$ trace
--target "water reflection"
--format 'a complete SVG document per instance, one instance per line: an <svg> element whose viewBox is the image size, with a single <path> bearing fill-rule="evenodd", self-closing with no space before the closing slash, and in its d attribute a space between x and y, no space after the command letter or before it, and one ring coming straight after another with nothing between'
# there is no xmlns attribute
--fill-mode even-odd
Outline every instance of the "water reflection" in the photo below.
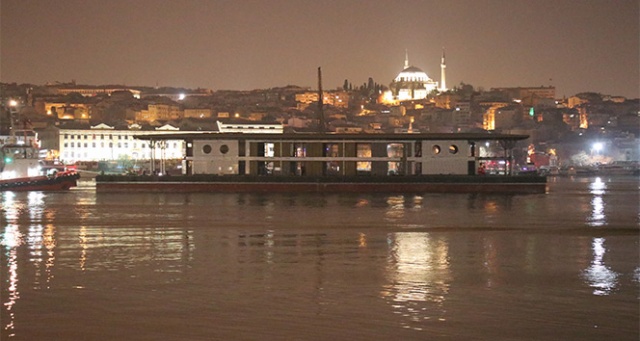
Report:
<svg viewBox="0 0 640 341"><path fill-rule="evenodd" d="M585 270L584 276L590 286L594 289L593 294L601 296L604 295L608 295L617 288L619 274L615 272L605 265L603 260L606 250L605 245L604 247L605 239L603 238L594 238L592 243L593 255L593 259L590 267Z"/></svg>
<svg viewBox="0 0 640 341"><path fill-rule="evenodd" d="M403 218L405 211L405 198L401 194L397 196L389 196L387 199L388 210L385 212L386 220L389 221L395 221Z"/></svg>
<svg viewBox="0 0 640 341"><path fill-rule="evenodd" d="M593 183L589 184L590 192L593 196L591 203L592 208L591 215L588 220L589 225L596 227L605 225L607 221L604 210L605 207L603 197L605 193L607 188L606 183L602 182L601 177L595 178Z"/></svg>
<svg viewBox="0 0 640 341"><path fill-rule="evenodd" d="M388 262L389 285L383 288L381 293L382 297L391 300L392 307L396 313L409 318L404 327L415 329L421 329L425 321L445 321L445 310L444 305L452 278L450 271L448 244L446 240L435 239L428 233L394 233L389 236L390 250Z"/></svg>
<svg viewBox="0 0 640 341"><path fill-rule="evenodd" d="M0 244L3 248L3 253L2 262L0 268L2 271L0 274L0 291L3 309L0 315L3 329L2 335L8 334L12 338L15 334L15 318L14 307L19 298L18 283L17 247L22 243L23 239L17 225L9 222L14 222L18 214L15 205L15 193L11 192L5 192L0 194L2 195L2 212L3 217L0 216L0 221L7 224L4 228L0 240ZM7 266L5 269L4 262L6 258ZM7 295L3 294L7 291Z"/></svg>
<svg viewBox="0 0 640 341"><path fill-rule="evenodd" d="M6 301L2 300L3 306L6 310L6 314L2 321L6 321L3 326L4 332L10 337L14 337L15 325L15 315L14 308L20 297L20 292L18 286L19 281L18 276L18 261L17 253L18 247L22 244L23 239L18 229L17 225L10 224L5 227L2 239L0 243L5 249L5 253L7 261L7 273L2 272L0 278L7 278L7 281L2 280L2 285L7 284L6 294ZM4 287L0 292L5 292Z"/></svg>

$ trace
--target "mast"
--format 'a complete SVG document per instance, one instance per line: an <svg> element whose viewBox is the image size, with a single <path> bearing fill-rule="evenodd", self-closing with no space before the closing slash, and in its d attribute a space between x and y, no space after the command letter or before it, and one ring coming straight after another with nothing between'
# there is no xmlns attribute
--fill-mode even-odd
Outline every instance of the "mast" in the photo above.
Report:
<svg viewBox="0 0 640 341"><path fill-rule="evenodd" d="M323 110L323 99L322 80L321 67L318 67L318 107L319 127L319 131L320 133L324 133L326 132L326 128Z"/></svg>

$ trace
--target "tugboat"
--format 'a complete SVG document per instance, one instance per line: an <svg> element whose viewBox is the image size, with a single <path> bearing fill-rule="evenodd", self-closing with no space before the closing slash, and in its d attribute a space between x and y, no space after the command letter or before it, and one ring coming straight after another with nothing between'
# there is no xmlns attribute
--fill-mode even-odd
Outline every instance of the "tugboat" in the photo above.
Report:
<svg viewBox="0 0 640 341"><path fill-rule="evenodd" d="M27 140L25 135L24 141L18 141L14 138L7 144L3 145L0 149L0 191L55 191L66 190L76 186L79 175L75 170L69 170L47 169L43 167L43 162L39 157L39 150L34 144Z"/></svg>

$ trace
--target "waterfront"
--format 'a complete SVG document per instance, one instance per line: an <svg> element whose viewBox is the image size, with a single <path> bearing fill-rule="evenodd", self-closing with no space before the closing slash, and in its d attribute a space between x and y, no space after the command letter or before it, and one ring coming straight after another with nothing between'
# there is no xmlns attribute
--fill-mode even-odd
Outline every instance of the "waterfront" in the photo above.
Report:
<svg viewBox="0 0 640 341"><path fill-rule="evenodd" d="M548 194L516 195L454 194L396 195L352 194L316 194L98 193L88 185L65 192L0 193L1 247L2 340L360 340L488 339L531 340L562 339L599 340L637 340L640 336L639 291L640 287L638 179L633 177L550 178Z"/></svg>

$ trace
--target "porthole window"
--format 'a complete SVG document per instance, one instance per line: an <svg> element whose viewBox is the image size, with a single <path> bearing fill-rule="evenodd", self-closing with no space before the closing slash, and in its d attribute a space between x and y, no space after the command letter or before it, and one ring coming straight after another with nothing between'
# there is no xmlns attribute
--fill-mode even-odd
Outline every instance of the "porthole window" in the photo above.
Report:
<svg viewBox="0 0 640 341"><path fill-rule="evenodd" d="M452 154L457 154L458 152L458 147L455 145L450 145L449 148L449 152Z"/></svg>
<svg viewBox="0 0 640 341"><path fill-rule="evenodd" d="M226 145L221 145L220 148L220 152L223 154L225 154L229 152L229 147Z"/></svg>
<svg viewBox="0 0 640 341"><path fill-rule="evenodd" d="M202 147L202 152L205 154L210 154L212 150L212 147L211 146L207 144Z"/></svg>
<svg viewBox="0 0 640 341"><path fill-rule="evenodd" d="M434 145L432 148L433 154L439 154L441 151L441 149L439 145Z"/></svg>

